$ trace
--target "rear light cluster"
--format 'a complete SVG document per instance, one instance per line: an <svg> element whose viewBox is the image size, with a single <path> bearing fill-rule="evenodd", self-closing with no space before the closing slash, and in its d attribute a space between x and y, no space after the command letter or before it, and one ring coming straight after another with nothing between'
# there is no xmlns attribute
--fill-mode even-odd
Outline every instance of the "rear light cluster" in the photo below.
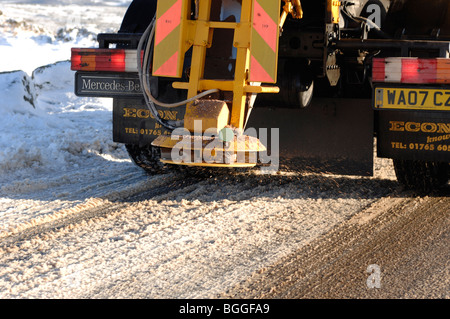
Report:
<svg viewBox="0 0 450 319"><path fill-rule="evenodd" d="M73 48L71 58L71 69L74 71L100 71L123 72L138 72L137 65L137 50L113 49L85 49ZM142 54L141 56L141 63L142 61Z"/></svg>
<svg viewBox="0 0 450 319"><path fill-rule="evenodd" d="M377 58L373 59L373 82L411 83L418 84L446 84L450 83L450 59L444 58L423 59L418 58L389 57L391 58Z"/></svg>

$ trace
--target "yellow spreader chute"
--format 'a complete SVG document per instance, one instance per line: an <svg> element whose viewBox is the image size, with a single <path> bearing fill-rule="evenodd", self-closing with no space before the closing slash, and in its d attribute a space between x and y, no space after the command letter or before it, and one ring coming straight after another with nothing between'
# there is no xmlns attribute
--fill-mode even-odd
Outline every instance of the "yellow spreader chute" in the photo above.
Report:
<svg viewBox="0 0 450 319"><path fill-rule="evenodd" d="M165 163L198 166L241 167L255 166L257 162L256 153L267 150L257 138L243 135L244 129L251 110L251 96L261 93L278 93L280 88L273 86L262 86L261 83L276 83L279 33L287 14L301 19L302 13L300 0L286 1L280 17L281 0L242 0L239 22L210 21L213 0L195 0L196 16L191 18L192 0L158 0L154 42L154 52L152 69L153 76L178 78L182 76L185 54L192 46L192 57L189 75L189 82L173 82L173 88L186 89L188 93L188 99L208 90L217 89L223 92L231 92L232 98L226 102L213 97L187 103L183 129L174 131L171 136L159 136L151 145L161 148L161 160ZM234 30L233 46L236 51L234 79L204 79L207 50L212 44L214 31L220 29Z"/></svg>

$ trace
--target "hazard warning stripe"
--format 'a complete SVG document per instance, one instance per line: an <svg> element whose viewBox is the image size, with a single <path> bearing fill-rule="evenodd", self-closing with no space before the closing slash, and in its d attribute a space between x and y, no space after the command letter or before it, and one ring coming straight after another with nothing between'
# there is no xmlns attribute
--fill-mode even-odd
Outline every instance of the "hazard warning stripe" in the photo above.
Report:
<svg viewBox="0 0 450 319"><path fill-rule="evenodd" d="M280 10L280 0L253 0L252 27L251 43L250 47L251 55L249 81L254 82L276 83L277 70L277 58L279 31L278 23Z"/></svg>
<svg viewBox="0 0 450 319"><path fill-rule="evenodd" d="M156 26L155 35L155 47L153 65L153 75L158 76L179 77L180 67L180 43L181 29L180 25L182 16L183 2L182 0L166 0L162 1L158 1Z"/></svg>
<svg viewBox="0 0 450 319"><path fill-rule="evenodd" d="M180 24L181 18L182 0L176 0L176 2L163 14L158 18L156 22L155 41L156 46L169 34ZM164 2L170 2L165 0Z"/></svg>
<svg viewBox="0 0 450 319"><path fill-rule="evenodd" d="M177 73L175 69L174 71L174 66L177 66L179 54L178 50L163 64L153 73L156 75L166 75L176 77Z"/></svg>
<svg viewBox="0 0 450 319"><path fill-rule="evenodd" d="M174 31L167 35L155 48L155 52L153 62L153 75L158 76L163 76L176 77L178 72L178 60L174 60L172 59L174 55L178 55L180 50L178 46L180 33L180 26L178 26Z"/></svg>
<svg viewBox="0 0 450 319"><path fill-rule="evenodd" d="M260 35L273 51L276 51L277 45L278 25L257 1L254 1L253 25L253 29Z"/></svg>
<svg viewBox="0 0 450 319"><path fill-rule="evenodd" d="M275 83L276 81L277 58L276 49L275 52L259 34L254 34L252 37L251 64L250 65L250 81L254 82Z"/></svg>
<svg viewBox="0 0 450 319"><path fill-rule="evenodd" d="M391 58L379 58L373 59L373 65L372 78L373 82L407 83L426 84L443 84L450 83L450 59L444 58L425 59L415 58L389 57Z"/></svg>

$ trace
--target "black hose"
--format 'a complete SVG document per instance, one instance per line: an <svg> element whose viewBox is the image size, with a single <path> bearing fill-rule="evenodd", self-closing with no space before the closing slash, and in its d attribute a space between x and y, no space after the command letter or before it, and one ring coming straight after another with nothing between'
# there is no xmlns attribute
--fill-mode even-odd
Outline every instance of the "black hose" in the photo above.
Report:
<svg viewBox="0 0 450 319"><path fill-rule="evenodd" d="M147 46L150 45L150 55L153 50L153 40L152 42L153 35L149 36L154 28L156 18L154 17L142 36L138 46L137 51L138 70L140 83L142 88L146 87L150 88L150 78L149 74L143 72L143 68L149 69L151 59L148 59L147 54L144 54L144 60L142 64L141 59L141 55L144 49L145 53L147 50ZM155 105L148 96L148 92L144 91L144 97L147 107L156 121L158 123L171 131L183 126L183 121L165 121L160 117Z"/></svg>
<svg viewBox="0 0 450 319"><path fill-rule="evenodd" d="M143 68L150 71L153 53L153 40L155 29L155 25L156 17L154 17L144 33L138 46L138 61L142 58L140 57L142 50L144 51L143 60L143 64L138 62L138 68L140 81L144 91L144 96L147 106L158 123L171 130L184 126L184 121L165 121L159 117L155 104L167 108L172 108L179 107L211 94L220 91L217 89L208 90L188 99L178 102L169 104L158 101L151 95L150 75L146 72L144 74Z"/></svg>

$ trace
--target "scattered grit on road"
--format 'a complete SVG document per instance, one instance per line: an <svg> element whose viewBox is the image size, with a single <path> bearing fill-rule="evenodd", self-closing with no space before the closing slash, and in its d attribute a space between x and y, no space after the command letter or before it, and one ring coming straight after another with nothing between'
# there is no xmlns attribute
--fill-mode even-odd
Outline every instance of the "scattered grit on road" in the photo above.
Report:
<svg viewBox="0 0 450 319"><path fill-rule="evenodd" d="M427 298L438 299L450 297L450 251L449 214L450 200L437 194L436 197L415 198L403 197L385 197L338 226L331 231L267 268L261 270L223 295L224 297L243 298L276 298L280 299L305 298L381 298L385 299L412 298Z"/></svg>
<svg viewBox="0 0 450 319"><path fill-rule="evenodd" d="M94 166L90 169L67 172L62 175L37 177L32 180L9 182L0 189L0 298L392 298L449 298L449 207L448 190L426 196L418 196L402 191L394 180L390 161L377 160L375 177L364 178L282 171L274 175L262 175L257 172L221 175L211 178L172 174L148 177L127 161Z"/></svg>

